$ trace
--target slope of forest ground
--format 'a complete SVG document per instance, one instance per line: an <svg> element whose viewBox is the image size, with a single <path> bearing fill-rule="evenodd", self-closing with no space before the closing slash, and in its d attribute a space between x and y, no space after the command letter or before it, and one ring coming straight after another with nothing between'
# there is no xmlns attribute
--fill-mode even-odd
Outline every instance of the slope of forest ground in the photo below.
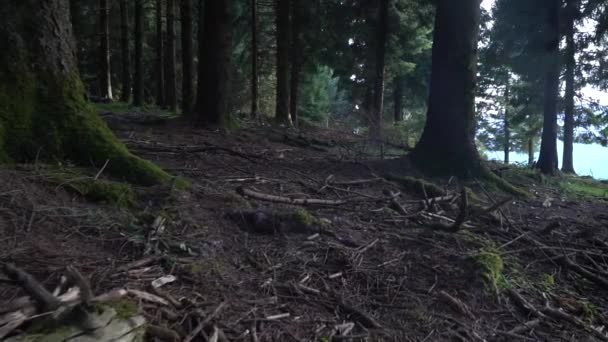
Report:
<svg viewBox="0 0 608 342"><path fill-rule="evenodd" d="M104 293L120 287L154 293L159 297L132 296L129 300L135 302L149 322L174 330L183 338L203 341L217 329L221 339L231 341L494 341L502 340L581 341L608 340L604 328L608 323L608 231L608 184L578 177L545 178L528 168L491 165L496 174L531 193L529 198L514 198L481 180L426 179L411 166L405 157L390 154L395 148L369 147L362 137L338 131L320 129L295 131L250 124L233 133L195 129L140 113L104 113L109 125L134 153L191 182L186 189L173 185L142 188L106 180L101 164L89 170L75 169L67 165L22 164L0 170L0 260L13 262L53 289L66 265L73 265L91 280L94 293ZM20 290L0 278L0 304L21 296ZM150 282L171 274L176 279L157 289ZM454 228L454 222L466 217L465 222Z"/></svg>

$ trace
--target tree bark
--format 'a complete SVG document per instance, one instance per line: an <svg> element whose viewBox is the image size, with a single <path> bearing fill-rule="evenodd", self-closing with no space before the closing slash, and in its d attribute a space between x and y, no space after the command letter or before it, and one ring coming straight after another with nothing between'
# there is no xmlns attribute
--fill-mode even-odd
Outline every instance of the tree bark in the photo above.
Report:
<svg viewBox="0 0 608 342"><path fill-rule="evenodd" d="M125 102L129 101L131 97L131 89L130 52L129 45L128 4L128 0L120 0L121 28L121 43L122 85L121 100Z"/></svg>
<svg viewBox="0 0 608 342"><path fill-rule="evenodd" d="M386 46L388 34L388 14L389 0L380 0L379 5L379 12L377 32L376 61L374 83L374 96L372 113L370 131L370 138L373 140L380 140L382 136L381 128L383 115L385 66Z"/></svg>
<svg viewBox="0 0 608 342"><path fill-rule="evenodd" d="M530 137L527 142L528 158L528 165L531 166L534 164L534 146L533 139Z"/></svg>
<svg viewBox="0 0 608 342"><path fill-rule="evenodd" d="M182 110L184 114L191 115L194 101L194 71L193 48L193 5L192 0L181 0L181 26L182 48Z"/></svg>
<svg viewBox="0 0 608 342"><path fill-rule="evenodd" d="M432 53L432 66L430 86L429 105L425 127L420 140L412 153L412 160L423 169L431 173L453 175L468 177L483 171L478 151L474 142L475 122L475 113L474 109L476 84L477 44L479 31L480 13L480 0L439 0L437 5Z"/></svg>
<svg viewBox="0 0 608 342"><path fill-rule="evenodd" d="M566 18L567 22L565 28L566 41L565 56L564 56L566 67L565 81L566 85L565 89L564 134L564 144L563 153L562 172L575 174L573 159L574 123L574 114L575 108L574 104L575 88L575 70L576 64L575 55L576 49L574 37L575 31L575 19L580 7L578 0L568 0L566 8Z"/></svg>
<svg viewBox="0 0 608 342"><path fill-rule="evenodd" d="M152 184L169 181L171 177L157 167L129 153L124 145L117 140L91 106L86 103L84 96L84 88L79 76L74 54L74 44L69 16L68 0L21 0L5 2L0 8L0 46L7 47L0 56L0 113L5 114L0 116L0 161L25 161L36 158L39 153L41 158L66 158L84 165L100 168L107 162L105 170L112 175L141 184Z"/></svg>
<svg viewBox="0 0 608 342"><path fill-rule="evenodd" d="M289 110L292 122L297 128L298 124L298 95L300 82L300 78L303 59L302 52L303 54L302 44L300 35L301 31L301 16L300 11L303 11L301 0L291 0L291 38L290 51L291 67L290 90L290 97L289 95L290 105Z"/></svg>
<svg viewBox="0 0 608 342"><path fill-rule="evenodd" d="M156 0L156 71L156 81L157 85L156 100L157 105L164 107L166 103L165 92L164 54L164 45L163 22L163 0Z"/></svg>
<svg viewBox="0 0 608 342"><path fill-rule="evenodd" d="M557 158L557 104L559 88L560 65L559 58L559 45L560 37L559 26L560 8L561 0L545 0L547 13L546 38L546 63L544 94L544 116L542 137L540 154L537 166L543 174L553 175L557 170L558 161Z"/></svg>
<svg viewBox="0 0 608 342"><path fill-rule="evenodd" d="M175 112L177 111L177 89L176 66L176 39L175 16L175 0L166 0L166 12L167 16L166 19L167 35L166 58L166 75L165 73L166 80L166 84L165 88L166 92L166 104L169 110Z"/></svg>
<svg viewBox="0 0 608 342"><path fill-rule="evenodd" d="M102 98L113 99L111 82L110 51L110 45L109 41L110 37L109 32L109 4L108 0L99 0L99 79L100 95Z"/></svg>
<svg viewBox="0 0 608 342"><path fill-rule="evenodd" d="M397 123L403 121L403 88L404 84L403 80L401 76L396 76L393 81L394 85L393 93L394 109L394 123Z"/></svg>
<svg viewBox="0 0 608 342"><path fill-rule="evenodd" d="M200 51L199 64L199 91L197 95L197 125L228 128L232 125L232 121L229 110L231 60L232 50L232 21L233 15L232 0L206 0L205 4L203 24L205 28L199 38Z"/></svg>
<svg viewBox="0 0 608 342"><path fill-rule="evenodd" d="M143 35L144 19L144 0L135 0L135 42L135 69L133 93L133 106L141 107L144 103L144 77L143 54Z"/></svg>
<svg viewBox="0 0 608 342"><path fill-rule="evenodd" d="M289 111L290 108L289 73L290 19L290 4L291 0L276 0L276 50L276 76L277 80L276 93L276 104L275 119L278 124L282 124L291 125L292 123Z"/></svg>
<svg viewBox="0 0 608 342"><path fill-rule="evenodd" d="M509 122L509 105L510 93L509 95L510 87L510 83L509 76L507 76L507 81L506 81L504 97L505 102L504 113L503 123L504 127L504 164L509 164L509 156L510 152L511 136Z"/></svg>
<svg viewBox="0 0 608 342"><path fill-rule="evenodd" d="M257 0L251 0L250 2L251 10L251 33L252 37L251 48L251 118L255 120L258 116L258 41L257 43L258 37L257 28L258 24L257 11Z"/></svg>

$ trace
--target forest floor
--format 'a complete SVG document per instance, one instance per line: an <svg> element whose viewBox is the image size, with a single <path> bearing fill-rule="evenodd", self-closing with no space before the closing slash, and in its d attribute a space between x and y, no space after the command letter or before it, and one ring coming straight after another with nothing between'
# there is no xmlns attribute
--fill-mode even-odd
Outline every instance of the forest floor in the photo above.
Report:
<svg viewBox="0 0 608 342"><path fill-rule="evenodd" d="M426 178L427 183L415 180L424 177L409 164L406 156L397 156L367 145L362 137L328 129L289 130L246 124L237 133L201 130L174 123L145 122L139 114L105 114L110 126L134 153L191 182L191 186L182 190L168 185L147 188L124 185L123 192L103 197L82 189L80 181L106 182L101 164L90 170L35 164L0 169L0 261L10 261L34 275L52 289L67 265L72 265L90 279L95 294L119 288L137 290L129 294L150 323L172 329L186 340L209 341L214 331L225 341L607 341L608 315L608 184L578 177L545 178L526 168L489 164L498 175L531 193L529 198L515 198L478 179L459 184L457 179ZM0 318L3 303L22 295L20 290L0 278ZM466 206L469 215L456 233L447 231ZM150 285L159 278L169 281L160 288Z"/></svg>

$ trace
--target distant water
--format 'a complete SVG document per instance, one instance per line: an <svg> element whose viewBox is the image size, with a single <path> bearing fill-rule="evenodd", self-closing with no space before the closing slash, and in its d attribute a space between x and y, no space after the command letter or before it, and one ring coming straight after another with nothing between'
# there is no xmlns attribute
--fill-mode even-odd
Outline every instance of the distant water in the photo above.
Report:
<svg viewBox="0 0 608 342"><path fill-rule="evenodd" d="M574 160L574 168L578 175L592 176L597 179L608 179L608 148L597 144L590 145L582 144L574 144L574 150L573 154ZM527 154L517 153L512 152L510 155L510 162L518 162L527 163L528 159ZM486 153L490 159L503 160L504 156L504 152L491 151ZM558 141L558 152L560 169L562 164L562 158L563 142ZM535 160L538 159L539 153L535 153Z"/></svg>

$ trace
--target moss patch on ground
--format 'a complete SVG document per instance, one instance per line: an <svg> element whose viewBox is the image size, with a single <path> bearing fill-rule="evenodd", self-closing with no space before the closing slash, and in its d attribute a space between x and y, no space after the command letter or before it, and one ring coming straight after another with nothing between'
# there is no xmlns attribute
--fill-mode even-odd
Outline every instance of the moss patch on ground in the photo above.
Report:
<svg viewBox="0 0 608 342"><path fill-rule="evenodd" d="M128 207L134 204L136 199L135 192L130 184L118 182L86 176L82 173L70 172L57 172L49 175L50 181L60 187L77 194L83 196L89 200L95 202L103 202L111 204L115 204L122 207Z"/></svg>

